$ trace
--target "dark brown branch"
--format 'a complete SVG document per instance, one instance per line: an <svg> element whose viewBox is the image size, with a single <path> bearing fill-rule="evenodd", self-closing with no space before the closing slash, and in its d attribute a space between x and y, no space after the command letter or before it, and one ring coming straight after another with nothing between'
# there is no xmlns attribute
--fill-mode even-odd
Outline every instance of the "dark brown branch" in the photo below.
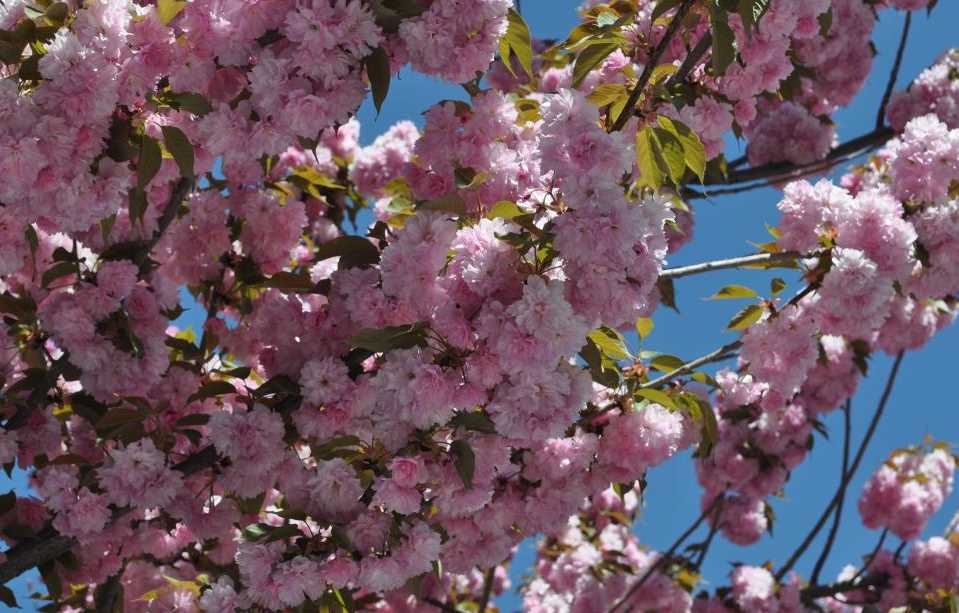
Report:
<svg viewBox="0 0 959 613"><path fill-rule="evenodd" d="M626 103L624 109L614 123L609 131L614 132L621 130L633 114L633 110L667 47L681 24L686 14L692 5L694 0L684 0L677 9L662 38L648 59L641 74Z"/></svg>
<svg viewBox="0 0 959 613"><path fill-rule="evenodd" d="M854 579L827 585L812 585L801 590L801 595L802 599L807 601L870 587L880 587L886 585L888 581L888 577L884 574L869 575L860 581Z"/></svg>
<svg viewBox="0 0 959 613"><path fill-rule="evenodd" d="M701 546L696 560L692 567L698 572L704 563L709 550L720 527L720 521L724 500L721 496L720 502L716 507L713 518L713 523L710 527L707 537Z"/></svg>
<svg viewBox="0 0 959 613"><path fill-rule="evenodd" d="M843 453L839 489L839 502L836 507L833 523L822 551L816 562L810 578L810 584L818 584L820 575L837 537L843 511L845 495L848 484L846 478L850 457L851 421L851 401L847 400L843 407L844 425Z"/></svg>
<svg viewBox="0 0 959 613"><path fill-rule="evenodd" d="M888 528L885 528L881 533L876 545L864 562L863 566L861 567L850 581L854 581L865 574L871 566L876 557L881 550L889 532Z"/></svg>
<svg viewBox="0 0 959 613"><path fill-rule="evenodd" d="M654 563L648 569L606 613L614 613L628 601L663 564L671 558L682 544L701 524L714 510L721 502L723 497L719 496L705 509L687 530L675 540L668 550L658 557Z"/></svg>
<svg viewBox="0 0 959 613"><path fill-rule="evenodd" d="M142 267L150 253L162 238L166 231L176 218L181 203L193 188L195 182L190 178L183 177L179 179L172 189L167 205L158 221L157 227L150 239L144 243L137 254L136 263Z"/></svg>
<svg viewBox="0 0 959 613"><path fill-rule="evenodd" d="M493 583L495 578L495 571L496 567L495 566L488 569L485 574L482 594L479 602L478 613L485 613L489 603L492 592Z"/></svg>
<svg viewBox="0 0 959 613"><path fill-rule="evenodd" d="M848 483L856 472L863 458L865 451L875 432L892 391L898 371L904 356L904 352L899 352L896 357L878 406L843 483ZM780 582L789 570L790 571L812 543L827 521L838 504L842 490L836 492L828 506L800 545L776 574L776 579Z"/></svg>
<svg viewBox="0 0 959 613"><path fill-rule="evenodd" d="M854 157L883 145L895 135L891 128L881 126L872 131L844 143L831 150L827 156L820 160L806 164L794 164L786 162L776 162L730 172L726 178L706 180L704 185L734 185L763 180L774 182L795 178L798 173L812 169L816 172L830 168L850 157ZM733 192L707 192L699 196L704 197Z"/></svg>
<svg viewBox="0 0 959 613"><path fill-rule="evenodd" d="M876 127L880 128L884 125L886 109L894 89L898 76L908 38L911 22L911 11L905 11L905 19L899 44L891 71L881 102L877 115L876 122Z"/></svg>

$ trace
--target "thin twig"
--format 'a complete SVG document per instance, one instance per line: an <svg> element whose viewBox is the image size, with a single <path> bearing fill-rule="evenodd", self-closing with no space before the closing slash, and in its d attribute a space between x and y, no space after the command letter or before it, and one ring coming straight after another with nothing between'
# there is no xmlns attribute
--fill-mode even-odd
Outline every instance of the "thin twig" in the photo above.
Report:
<svg viewBox="0 0 959 613"><path fill-rule="evenodd" d="M660 386L680 376L687 374L704 365L715 362L720 361L732 356L734 352L742 346L742 341L738 340L727 344L701 357L691 361L676 369L644 384L640 386L640 389L652 388Z"/></svg>
<svg viewBox="0 0 959 613"><path fill-rule="evenodd" d="M712 524L706 539L702 544L696 560L692 566L697 572L701 569L715 536L719 530L720 524L720 519L724 498L720 497L720 502L716 507Z"/></svg>
<svg viewBox="0 0 959 613"><path fill-rule="evenodd" d="M905 353L900 351L896 357L878 406L845 479L847 483L856 472L863 458L865 451L875 432L892 391L898 371ZM812 543L838 504L841 492L837 491L811 531L807 535L801 544L777 573L775 578L780 582L786 574L796 563Z"/></svg>
<svg viewBox="0 0 959 613"><path fill-rule="evenodd" d="M484 579L483 591L481 597L477 613L485 613L491 596L493 584L495 577L495 565L486 571Z"/></svg>
<svg viewBox="0 0 959 613"><path fill-rule="evenodd" d="M615 132L621 130L630 118L643 90L648 83L659 61L682 22L689 9L693 4L693 0L684 0L677 9L662 38L648 59L641 74L626 103L624 109L611 127L610 132Z"/></svg>
<svg viewBox="0 0 959 613"><path fill-rule="evenodd" d="M889 532L888 527L881 532L879 540L873 550L865 560L863 565L852 578L851 581L854 581L866 573L866 572L871 566L876 557L881 550L886 538L887 538Z"/></svg>
<svg viewBox="0 0 959 613"><path fill-rule="evenodd" d="M876 120L877 129L885 124L885 115L887 106L893 92L898 76L907 42L911 24L911 11L905 11L905 19L900 39L895 58L887 84L881 101Z"/></svg>
<svg viewBox="0 0 959 613"><path fill-rule="evenodd" d="M959 510L950 521L947 526L943 534L948 537L953 532L959 531Z"/></svg>
<svg viewBox="0 0 959 613"><path fill-rule="evenodd" d="M839 490L839 499L834 516L834 520L822 552L816 562L810 578L810 583L814 585L818 584L821 572L834 544L841 521L844 504L845 495L848 484L847 477L850 454L851 424L851 400L847 400L843 405L844 427L843 454Z"/></svg>
<svg viewBox="0 0 959 613"><path fill-rule="evenodd" d="M677 278L697 274L732 268L738 268L756 264L786 263L805 257L814 257L815 255L806 256L797 252L782 252L780 253L764 253L713 261L663 270L660 274L660 278Z"/></svg>
<svg viewBox="0 0 959 613"><path fill-rule="evenodd" d="M613 613L627 602L663 564L666 561L671 558L686 539L694 532L721 501L722 496L716 498L699 516L689 528L681 535L674 542L666 552L659 556L653 564L648 569L607 612L608 613Z"/></svg>
<svg viewBox="0 0 959 613"><path fill-rule="evenodd" d="M820 586L816 585L812 585L801 590L800 594L803 600L811 600L869 587L878 587L884 585L888 582L888 576L884 574L877 574L866 577L860 581L853 580L838 582L833 584Z"/></svg>
<svg viewBox="0 0 959 613"><path fill-rule="evenodd" d="M166 231L176 218L181 203L192 190L194 185L193 178L181 177L173 187L167 205L158 221L157 227L149 240L143 243L135 258L135 263L142 267L151 252L161 240Z"/></svg>

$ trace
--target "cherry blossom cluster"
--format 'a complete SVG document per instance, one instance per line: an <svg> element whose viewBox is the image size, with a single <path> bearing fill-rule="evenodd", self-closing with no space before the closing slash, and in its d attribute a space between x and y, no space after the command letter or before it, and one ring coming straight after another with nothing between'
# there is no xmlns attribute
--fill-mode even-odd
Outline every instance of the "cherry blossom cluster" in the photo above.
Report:
<svg viewBox="0 0 959 613"><path fill-rule="evenodd" d="M897 452L870 477L859 500L859 509L865 526L874 529L882 527L889 530L904 540L914 539L921 535L930 517L937 511L951 492L957 461L947 448L940 447L926 453L921 450L905 450Z"/></svg>
<svg viewBox="0 0 959 613"><path fill-rule="evenodd" d="M691 595L666 572L657 570L661 555L642 546L629 526L638 508L638 492L632 490L619 493L609 489L592 497L561 529L549 531L539 545L536 575L524 589L523 610L533 613L557 613L561 611L607 611L614 606L622 606L629 610L652 610L668 612L689 611L692 603ZM631 590L632 583L648 572L652 574L638 590Z"/></svg>

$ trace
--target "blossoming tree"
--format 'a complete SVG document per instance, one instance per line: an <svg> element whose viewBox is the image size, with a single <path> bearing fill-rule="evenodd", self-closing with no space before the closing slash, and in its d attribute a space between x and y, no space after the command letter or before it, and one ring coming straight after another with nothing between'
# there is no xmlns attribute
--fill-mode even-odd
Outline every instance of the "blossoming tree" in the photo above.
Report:
<svg viewBox="0 0 959 613"><path fill-rule="evenodd" d="M906 45L911 10L931 8L929 0L621 0L582 6L582 22L562 41L536 41L511 0L5 0L0 6L0 346L0 464L29 473L34 496L0 495L0 578L5 582L36 566L45 584L42 611L490 611L507 582L505 567L520 540L543 534L523 607L534 612L955 610L959 588L959 531L919 541L951 490L957 460L947 444L927 441L894 452L873 474L857 501L862 524L912 545L892 552L879 545L835 579L821 577L855 473L885 409L904 353L921 347L955 317L959 277L959 52L947 52L904 91L893 94L898 60L872 132L838 144L829 115L852 100L869 72L875 11L890 7L907 12L898 57ZM700 568L715 537L747 547L769 529L768 502L807 455L821 415L842 410L846 426L840 485L803 543L775 566L736 565L725 583L700 584ZM750 301L728 324L741 338L693 361L631 352L623 333L649 334L658 308L675 307L674 281L689 275L744 267L798 270L798 288L776 278L767 292L730 284L714 296ZM692 238L696 201L770 184L782 188L781 220L754 255L670 269L666 258ZM691 447L702 492L701 516L666 552L641 547L631 527L648 470ZM441 102L425 111L425 128L403 121L362 149L353 115L366 96L387 105L390 77L407 64L417 71L464 86L469 102ZM861 442L849 441L850 400L875 351L896 356L882 399ZM199 334L174 328L184 287L206 310ZM804 180L868 151L876 153L838 182ZM814 539L833 526L810 577L792 570ZM723 139L731 132L749 143L744 159L725 160ZM699 525L709 526L705 542L681 548ZM356 231L362 209L373 209L375 223ZM14 607L14 593L2 586L0 600Z"/></svg>

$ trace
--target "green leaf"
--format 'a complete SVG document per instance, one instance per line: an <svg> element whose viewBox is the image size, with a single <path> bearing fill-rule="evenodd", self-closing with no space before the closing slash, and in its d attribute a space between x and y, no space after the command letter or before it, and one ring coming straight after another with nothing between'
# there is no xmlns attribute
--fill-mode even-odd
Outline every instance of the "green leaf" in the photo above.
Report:
<svg viewBox="0 0 959 613"><path fill-rule="evenodd" d="M13 608L20 608L14 593L10 588L5 585L0 585L0 602L2 602L7 606Z"/></svg>
<svg viewBox="0 0 959 613"><path fill-rule="evenodd" d="M615 12L608 11L604 11L597 16L595 21L596 25L602 28L614 25L618 21L618 17Z"/></svg>
<svg viewBox="0 0 959 613"><path fill-rule="evenodd" d="M355 448L362 446L362 441L358 437L350 435L335 437L312 449L313 456L318 459L329 460L335 457L342 457L355 452Z"/></svg>
<svg viewBox="0 0 959 613"><path fill-rule="evenodd" d="M714 7L710 12L710 17L712 36L712 68L715 75L723 75L730 64L734 61L736 52L735 47L735 36L727 21L726 11Z"/></svg>
<svg viewBox="0 0 959 613"><path fill-rule="evenodd" d="M157 14L160 21L163 25L168 25L185 7L187 3L185 0L157 0Z"/></svg>
<svg viewBox="0 0 959 613"><path fill-rule="evenodd" d="M651 21L654 21L671 9L676 7L680 4L682 0L659 0L656 5L652 13Z"/></svg>
<svg viewBox="0 0 959 613"><path fill-rule="evenodd" d="M607 327L601 327L588 333L587 337L596 344L603 354L615 361L633 358L628 349L624 338L619 332Z"/></svg>
<svg viewBox="0 0 959 613"><path fill-rule="evenodd" d="M193 92L173 93L167 98L172 106L180 110L184 110L198 116L203 116L213 111L212 106L205 96Z"/></svg>
<svg viewBox="0 0 959 613"><path fill-rule="evenodd" d="M208 382L201 386L199 390L191 395L188 399L188 403L196 401L215 397L227 394L236 394L235 386L228 382L218 380L214 380Z"/></svg>
<svg viewBox="0 0 959 613"><path fill-rule="evenodd" d="M773 279L770 283L770 290L773 296L777 295L787 286L786 282L782 279L777 277Z"/></svg>
<svg viewBox="0 0 959 613"><path fill-rule="evenodd" d="M826 38L828 35L831 29L833 21L833 12L831 8L825 12L819 15L817 19L819 26L819 33L822 38Z"/></svg>
<svg viewBox="0 0 959 613"><path fill-rule="evenodd" d="M109 430L137 422L143 421L145 417L140 411L130 408L119 407L111 410L101 417L95 425L96 431Z"/></svg>
<svg viewBox="0 0 959 613"><path fill-rule="evenodd" d="M667 354L661 354L654 357L650 362L650 366L655 369L665 373L671 372L684 366L685 362L680 358L676 356Z"/></svg>
<svg viewBox="0 0 959 613"><path fill-rule="evenodd" d="M28 225L25 230L25 238L28 243L30 248L31 254L35 257L36 254L39 247L39 238L35 229L32 225Z"/></svg>
<svg viewBox="0 0 959 613"><path fill-rule="evenodd" d="M267 536L265 541L267 543L286 539L294 537L302 536L302 532L299 527L293 524L282 525L284 526L272 527L266 528Z"/></svg>
<svg viewBox="0 0 959 613"><path fill-rule="evenodd" d="M262 285L265 287L270 287L289 292L300 293L308 293L314 290L315 286L311 279L309 274L305 272L299 273L295 273L288 271L280 271L263 281Z"/></svg>
<svg viewBox="0 0 959 613"><path fill-rule="evenodd" d="M635 326L640 339L643 340L650 335L654 328L654 321L650 318L640 317L642 318L637 319Z"/></svg>
<svg viewBox="0 0 959 613"><path fill-rule="evenodd" d="M593 69L600 65L610 54L620 48L621 44L618 40L610 40L590 45L578 54L574 65L572 86L577 87Z"/></svg>
<svg viewBox="0 0 959 613"><path fill-rule="evenodd" d="M637 165L640 171L640 183L658 191L662 187L668 168L664 159L660 145L652 128L648 126L637 131L636 146Z"/></svg>
<svg viewBox="0 0 959 613"><path fill-rule="evenodd" d="M190 178L194 177L194 150L192 145L184 133L178 127L166 125L161 127L165 145L177 164L183 177Z"/></svg>
<svg viewBox="0 0 959 613"><path fill-rule="evenodd" d="M715 388L719 387L717 382L711 376L706 373L699 371L692 373L691 378L697 382Z"/></svg>
<svg viewBox="0 0 959 613"><path fill-rule="evenodd" d="M590 102L596 106L601 108L609 105L613 103L623 96L628 96L628 92L624 84L620 83L602 84L597 86L587 97Z"/></svg>
<svg viewBox="0 0 959 613"><path fill-rule="evenodd" d="M678 139L683 148L685 165L702 181L704 180L706 165L706 157L705 148L698 135L683 123L661 115L658 119L659 124Z"/></svg>
<svg viewBox="0 0 959 613"><path fill-rule="evenodd" d="M71 262L58 262L43 273L41 277L41 283L42 287L46 288L54 281L60 278L76 273L77 267L75 263Z"/></svg>
<svg viewBox="0 0 959 613"><path fill-rule="evenodd" d="M454 426L487 434L496 434L495 425L486 413L482 411L457 412L450 423Z"/></svg>
<svg viewBox="0 0 959 613"><path fill-rule="evenodd" d="M664 159L670 180L676 185L681 185L685 171L685 154L681 142L670 131L657 127L652 128Z"/></svg>
<svg viewBox="0 0 959 613"><path fill-rule="evenodd" d="M689 414L701 427L701 440L696 453L696 457L704 457L708 455L718 439L718 424L715 415L710 404L692 393L683 393L679 398L689 410Z"/></svg>
<svg viewBox="0 0 959 613"><path fill-rule="evenodd" d="M418 206L418 210L429 210L449 212L461 216L466 214L466 205L464 200L459 195L454 193L432 200L424 202Z"/></svg>
<svg viewBox="0 0 959 613"><path fill-rule="evenodd" d="M265 537L267 533L265 528L268 527L264 524L255 523L247 526L242 530L242 537L247 541L256 541Z"/></svg>
<svg viewBox="0 0 959 613"><path fill-rule="evenodd" d="M595 343L591 339L587 339L586 345L580 350L580 356L588 366L593 380L597 383L611 389L618 388L622 380L622 376L617 364L612 360L605 356Z"/></svg>
<svg viewBox="0 0 959 613"><path fill-rule="evenodd" d="M381 111L382 105L388 94L390 85L391 73L389 57L385 50L381 47L378 47L364 60L367 76L369 80L374 104L377 114Z"/></svg>
<svg viewBox="0 0 959 613"><path fill-rule="evenodd" d="M181 427L200 426L206 425L210 419L210 415L203 413L195 413L193 414L187 415L177 420L176 427L181 428Z"/></svg>
<svg viewBox="0 0 959 613"><path fill-rule="evenodd" d="M748 287L734 284L735 285L729 285L722 288L714 294L705 299L709 300L735 299L748 298L754 298L759 295L756 291Z"/></svg>
<svg viewBox="0 0 959 613"><path fill-rule="evenodd" d="M502 200L495 203L486 216L487 218L491 219L502 218L500 219L510 220L514 218L525 214L525 212L514 202Z"/></svg>
<svg viewBox="0 0 959 613"><path fill-rule="evenodd" d="M143 191L146 187L159 171L162 163L162 154L158 141L151 137L145 135L142 137L137 166L138 187Z"/></svg>
<svg viewBox="0 0 959 613"><path fill-rule="evenodd" d="M340 257L340 268L351 268L355 267L366 268L380 262L380 252L372 242L360 236L342 236L322 244L316 249L315 258L317 262L334 257Z"/></svg>
<svg viewBox="0 0 959 613"><path fill-rule="evenodd" d="M396 349L402 349L425 345L425 326L421 323L408 325L387 327L380 329L368 329L362 330L350 339L350 343L352 347L363 349L376 353L381 353Z"/></svg>
<svg viewBox="0 0 959 613"><path fill-rule="evenodd" d="M758 24L760 20L764 15L768 9L771 0L752 0L752 18L754 23Z"/></svg>
<svg viewBox="0 0 959 613"><path fill-rule="evenodd" d="M663 406L674 411L678 411L679 408L675 401L667 394L659 390L651 388L642 388L635 391L635 396Z"/></svg>
<svg viewBox="0 0 959 613"><path fill-rule="evenodd" d="M738 312L730 321L727 326L728 330L742 331L748 328L761 319L766 310L755 304L747 306Z"/></svg>
<svg viewBox="0 0 959 613"><path fill-rule="evenodd" d="M513 74L510 58L511 54L515 56L526 73L532 78L533 74L532 62L533 56L530 31L522 16L515 10L511 8L508 13L508 27L504 36L500 39L499 48L499 53L504 65L511 74Z"/></svg>
<svg viewBox="0 0 959 613"><path fill-rule="evenodd" d="M473 450L467 442L462 440L455 440L450 446L449 452L453 459L454 465L466 489L471 489L473 484L473 478L475 470L475 456Z"/></svg>
<svg viewBox="0 0 959 613"><path fill-rule="evenodd" d="M0 497L0 516L4 515L15 508L17 496L15 492L12 490Z"/></svg>
<svg viewBox="0 0 959 613"><path fill-rule="evenodd" d="M657 287L659 294L659 298L661 303L679 313L678 306L677 308L675 289L673 279L669 277L662 277L657 280Z"/></svg>

